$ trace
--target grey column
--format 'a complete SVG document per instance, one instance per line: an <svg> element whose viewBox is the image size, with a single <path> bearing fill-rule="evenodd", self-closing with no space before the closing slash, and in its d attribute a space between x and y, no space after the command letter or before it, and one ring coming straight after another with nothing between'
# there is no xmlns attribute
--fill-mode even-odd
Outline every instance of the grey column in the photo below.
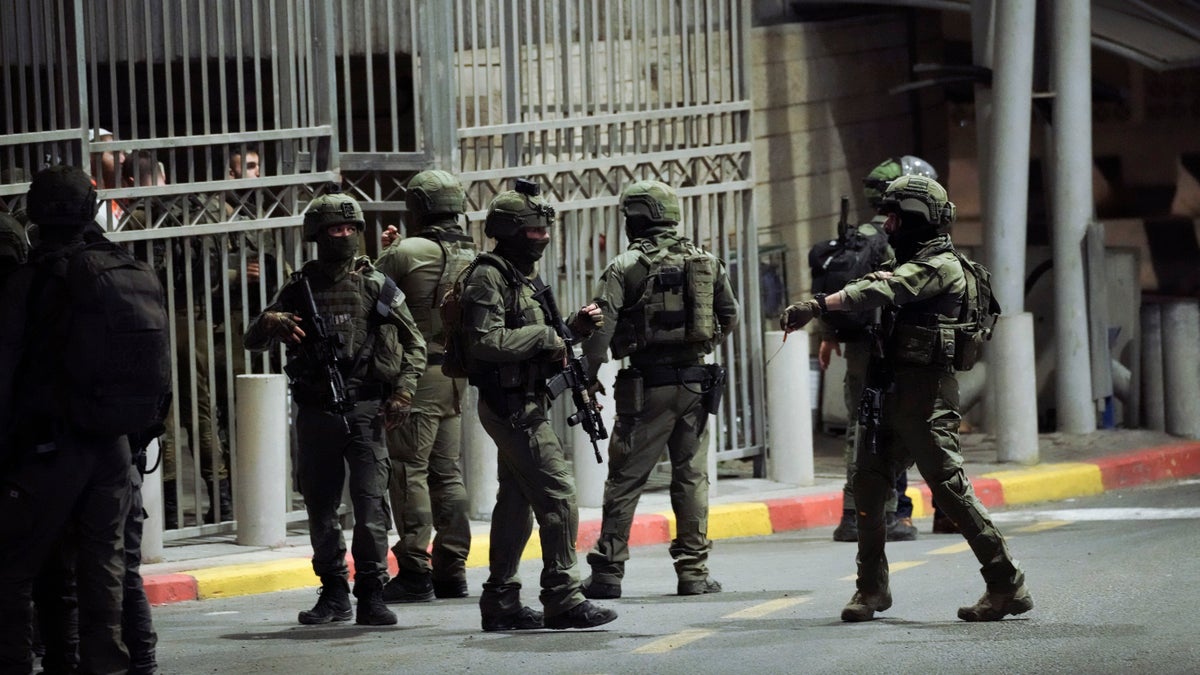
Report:
<svg viewBox="0 0 1200 675"><path fill-rule="evenodd" d="M988 213L990 179L992 172L991 154L992 106L992 89L988 83L976 82L974 89L976 136L977 149L976 156L980 210L981 216ZM993 0L971 0L972 56L974 65L990 69L993 65L995 12ZM983 400L983 427L989 431L995 428L996 415L995 396L991 395L990 380L982 376L978 382ZM989 252L986 248L977 254L981 262L988 263L987 258ZM962 411L968 407L963 404Z"/></svg>
<svg viewBox="0 0 1200 675"><path fill-rule="evenodd" d="M1025 243L1031 115L1031 101L1035 0L1006 0L995 5L995 41L992 119L990 138L991 168L988 172L984 218L984 241L992 274L992 289L1003 309L989 352L992 356L991 388L997 441L1003 460L1034 464L1038 459L1037 412L1032 318L1024 309Z"/></svg>
<svg viewBox="0 0 1200 675"><path fill-rule="evenodd" d="M419 11L422 21L417 41L420 45L422 86L423 90L421 116L425 135L423 149L432 160L434 167L457 173L459 166L459 151L457 143L457 67L455 56L454 14L456 2L418 2Z"/></svg>
<svg viewBox="0 0 1200 675"><path fill-rule="evenodd" d="M1142 368L1142 391L1143 417L1145 428L1161 431L1166 430L1165 415L1162 328L1162 309L1160 304L1143 304L1141 312L1141 324L1142 346L1141 350Z"/></svg>
<svg viewBox="0 0 1200 675"><path fill-rule="evenodd" d="M1087 296L1084 279L1083 242L1093 214L1090 31L1090 0L1054 0L1053 81L1056 93L1053 122L1053 235L1056 354L1056 399L1058 430L1067 433L1088 433L1096 430L1096 411L1092 393Z"/></svg>
<svg viewBox="0 0 1200 675"><path fill-rule="evenodd" d="M1200 438L1200 350L1196 349L1200 342L1200 305L1194 298L1166 302L1162 307L1162 324L1166 431L1171 434L1191 438Z"/></svg>

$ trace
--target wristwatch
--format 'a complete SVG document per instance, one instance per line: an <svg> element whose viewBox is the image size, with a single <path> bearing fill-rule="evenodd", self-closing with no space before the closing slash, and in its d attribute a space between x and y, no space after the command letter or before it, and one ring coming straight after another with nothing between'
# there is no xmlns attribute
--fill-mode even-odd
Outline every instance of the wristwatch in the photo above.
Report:
<svg viewBox="0 0 1200 675"><path fill-rule="evenodd" d="M823 293L819 293L814 296L814 299L822 314L828 312L826 301L827 294Z"/></svg>

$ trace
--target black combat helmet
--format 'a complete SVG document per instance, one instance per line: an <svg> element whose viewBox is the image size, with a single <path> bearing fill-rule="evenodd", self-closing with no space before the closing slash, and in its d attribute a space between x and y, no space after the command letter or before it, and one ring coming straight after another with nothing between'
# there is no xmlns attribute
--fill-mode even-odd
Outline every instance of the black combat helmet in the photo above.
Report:
<svg viewBox="0 0 1200 675"><path fill-rule="evenodd" d="M29 219L44 229L44 234L48 234L54 229L64 229L68 231L81 231L86 224L93 221L98 209L97 193L90 177L78 167L66 165L55 165L42 170L33 177L26 199L26 206Z"/></svg>

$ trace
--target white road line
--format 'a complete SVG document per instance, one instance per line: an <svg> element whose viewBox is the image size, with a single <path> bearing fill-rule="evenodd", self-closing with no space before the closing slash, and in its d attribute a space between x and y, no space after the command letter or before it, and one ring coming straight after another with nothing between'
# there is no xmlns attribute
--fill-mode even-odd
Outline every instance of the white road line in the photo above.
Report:
<svg viewBox="0 0 1200 675"><path fill-rule="evenodd" d="M1082 521L1121 521L1154 520L1200 519L1200 508L1132 508L1088 508L1034 511L1011 511L991 513L993 520L1000 522L1016 522L1033 520Z"/></svg>

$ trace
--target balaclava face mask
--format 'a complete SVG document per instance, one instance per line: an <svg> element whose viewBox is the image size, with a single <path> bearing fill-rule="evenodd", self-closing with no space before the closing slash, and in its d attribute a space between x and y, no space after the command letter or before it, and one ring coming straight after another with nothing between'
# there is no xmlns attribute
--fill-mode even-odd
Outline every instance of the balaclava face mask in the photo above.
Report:
<svg viewBox="0 0 1200 675"><path fill-rule="evenodd" d="M332 237L326 232L322 232L316 239L318 259L322 264L331 266L344 265L357 255L359 242L357 234L344 237Z"/></svg>
<svg viewBox="0 0 1200 675"><path fill-rule="evenodd" d="M520 269L526 272L531 271L534 264L541 259L550 242L549 238L534 240L526 237L524 231L520 229L518 236L497 240L496 252L512 262Z"/></svg>
<svg viewBox="0 0 1200 675"><path fill-rule="evenodd" d="M898 263L910 261L924 243L937 237L937 230L921 216L905 212L889 213L888 220L885 224L889 243L895 251ZM897 222L893 225L892 220L897 218Z"/></svg>

